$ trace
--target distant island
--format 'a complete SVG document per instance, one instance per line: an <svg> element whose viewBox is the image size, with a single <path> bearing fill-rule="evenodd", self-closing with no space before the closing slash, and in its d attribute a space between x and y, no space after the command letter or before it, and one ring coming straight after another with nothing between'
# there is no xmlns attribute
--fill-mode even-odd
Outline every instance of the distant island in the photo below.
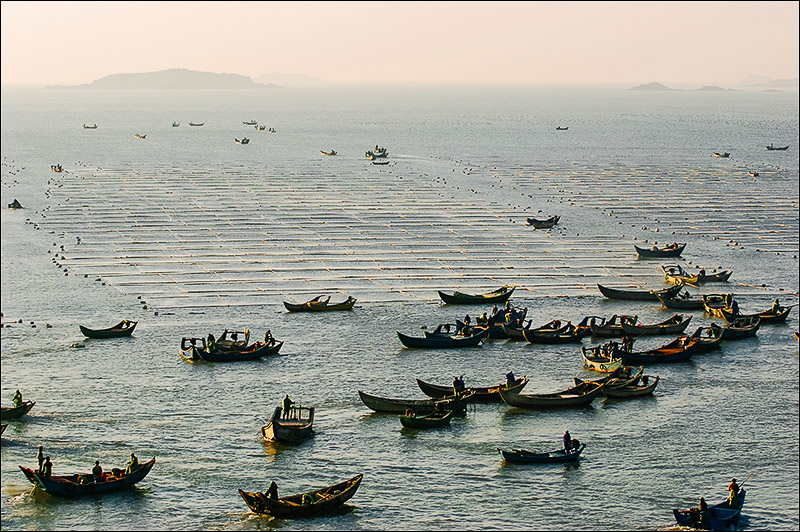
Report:
<svg viewBox="0 0 800 532"><path fill-rule="evenodd" d="M723 91L727 90L717 86L704 86L702 87L694 90L699 91Z"/></svg>
<svg viewBox="0 0 800 532"><path fill-rule="evenodd" d="M195 89L250 89L276 88L280 86L270 83L266 84L256 83L249 77L237 74L216 73L196 71L184 69L168 69L163 71L140 73L122 73L109 75L87 84L68 86L46 86L45 89Z"/></svg>
<svg viewBox="0 0 800 532"><path fill-rule="evenodd" d="M669 91L674 90L660 83L656 82L651 83L637 86L628 90L639 91Z"/></svg>

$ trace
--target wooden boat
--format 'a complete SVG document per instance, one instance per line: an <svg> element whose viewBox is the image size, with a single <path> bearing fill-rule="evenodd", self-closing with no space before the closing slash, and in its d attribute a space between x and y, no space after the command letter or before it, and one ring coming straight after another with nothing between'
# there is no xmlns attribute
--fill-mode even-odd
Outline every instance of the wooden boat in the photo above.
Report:
<svg viewBox="0 0 800 532"><path fill-rule="evenodd" d="M546 331L522 330L524 339L533 344L555 344L580 343L584 337L590 336L591 332L590 327L577 327L570 324L557 331Z"/></svg>
<svg viewBox="0 0 800 532"><path fill-rule="evenodd" d="M676 310L700 310L704 309L704 303L701 297L693 297L688 291L684 290L679 292L675 297L669 298L659 295L657 297L664 307Z"/></svg>
<svg viewBox="0 0 800 532"><path fill-rule="evenodd" d="M277 342L273 339L270 343L257 342L245 348L237 349L223 349L215 348L209 351L204 338L183 338L181 345L181 355L184 359L196 361L217 362L224 362L247 361L257 360L265 356L277 354L280 350L284 342Z"/></svg>
<svg viewBox="0 0 800 532"><path fill-rule="evenodd" d="M684 249L685 249L686 243L676 244L678 243L662 248L658 248L654 246L651 248L645 248L634 245L636 251L640 258L671 258L680 256Z"/></svg>
<svg viewBox="0 0 800 532"><path fill-rule="evenodd" d="M528 308L520 309L509 307L507 308L500 308L493 314L488 317L486 324L476 325L479 327L483 326L488 327L489 333L488 338L495 339L505 339L509 338L505 328L506 324L510 327L520 327L526 317Z"/></svg>
<svg viewBox="0 0 800 532"><path fill-rule="evenodd" d="M249 492L239 489L239 493L251 510L255 513L269 515L276 518L302 518L311 517L334 513L347 501L354 496L362 480L363 474L359 474L349 480L324 488L289 496L284 498L272 499L262 492ZM313 501L309 504L304 504L304 496L310 496Z"/></svg>
<svg viewBox="0 0 800 532"><path fill-rule="evenodd" d="M674 316L657 324L645 325L638 322L632 323L622 319L621 326L623 331L626 335L633 336L654 335L677 334L682 332L687 328L692 316L676 313Z"/></svg>
<svg viewBox="0 0 800 532"><path fill-rule="evenodd" d="M771 144L772 145L766 146L766 149L769 151L783 151L788 150L789 146L789 145L782 147L776 147Z"/></svg>
<svg viewBox="0 0 800 532"><path fill-rule="evenodd" d="M324 296L318 296L307 302L299 304L294 304L284 301L285 308L290 312L318 312L329 311L352 310L357 300L351 296L348 296L346 300L340 303L329 303L329 295L326 300L321 298Z"/></svg>
<svg viewBox="0 0 800 532"><path fill-rule="evenodd" d="M400 415L399 418L402 425L407 428L414 429L423 429L440 427L449 425L453 415L452 410L438 412L434 411L426 416L406 415Z"/></svg>
<svg viewBox="0 0 800 532"><path fill-rule="evenodd" d="M613 387L619 387L637 384L642 376L644 367L640 365L635 374L632 367L623 365L602 378L593 380L584 380L576 377L572 378L576 386L586 382L591 382L604 386L601 393L605 394L607 389Z"/></svg>
<svg viewBox="0 0 800 532"><path fill-rule="evenodd" d="M372 159L371 164L376 165L386 165L390 164L390 161L385 159L383 160L373 160Z"/></svg>
<svg viewBox="0 0 800 532"><path fill-rule="evenodd" d="M377 153L372 151L366 151L365 154L366 158L371 161L376 159L385 158L388 156L388 152L385 151Z"/></svg>
<svg viewBox="0 0 800 532"><path fill-rule="evenodd" d="M558 126L557 125L556 130L563 131L567 130L570 128L568 127L562 127Z"/></svg>
<svg viewBox="0 0 800 532"><path fill-rule="evenodd" d="M731 155L730 154L729 152L721 152L723 153L716 152L712 152L714 157L723 158L727 158Z"/></svg>
<svg viewBox="0 0 800 532"><path fill-rule="evenodd" d="M547 409L580 407L589 405L601 392L603 385L590 381L585 381L580 384L559 392L544 394L523 394L501 389L499 392L504 402L512 406L530 409Z"/></svg>
<svg viewBox="0 0 800 532"><path fill-rule="evenodd" d="M727 498L722 502L708 507L707 516L702 516L698 509L686 510L673 509L673 514L679 526L691 527L697 529L720 531L725 530L732 530L737 527L745 499L746 490L741 489L739 493L738 502L738 506L731 508Z"/></svg>
<svg viewBox="0 0 800 532"><path fill-rule="evenodd" d="M523 376L516 379L513 385L509 386L508 383L490 387L467 387L465 391L474 392L469 399L469 403L503 403L502 399L498 393L501 388L513 391L520 391L528 382L527 376ZM454 393L453 386L444 386L428 383L417 378L417 384L425 395L434 398L444 398Z"/></svg>
<svg viewBox="0 0 800 532"><path fill-rule="evenodd" d="M238 350L245 349L249 344L250 333L249 329L245 328L244 331L229 330L225 329L221 335L214 341L215 348L219 350Z"/></svg>
<svg viewBox="0 0 800 532"><path fill-rule="evenodd" d="M749 317L741 317L737 318L732 322L723 327L713 322L709 325L712 329L717 329L721 330L721 336L723 340L737 340L755 336L760 327L761 319L757 316L751 316Z"/></svg>
<svg viewBox="0 0 800 532"><path fill-rule="evenodd" d="M451 294L440 291L438 293L442 301L446 304L478 304L503 303L509 299L516 287L506 285L498 289L488 293L474 295L455 291Z"/></svg>
<svg viewBox="0 0 800 532"><path fill-rule="evenodd" d="M265 440L278 442L291 445L300 443L305 440L313 436L313 426L315 407L308 407L292 406L288 417L283 417L283 410L281 406L277 406L270 421L261 430L261 435Z"/></svg>
<svg viewBox="0 0 800 532"><path fill-rule="evenodd" d="M750 171L748 175L751 177L758 177L759 175L760 174L756 171Z"/></svg>
<svg viewBox="0 0 800 532"><path fill-rule="evenodd" d="M723 270L719 272L707 274L702 271L698 273L698 282L701 284L711 282L727 282L733 273L732 270Z"/></svg>
<svg viewBox="0 0 800 532"><path fill-rule="evenodd" d="M621 323L628 323L634 326L638 321L638 316L622 315L613 315L610 319L606 320L605 318L594 316L590 317L589 328L592 336L599 337L617 337L626 335Z"/></svg>
<svg viewBox="0 0 800 532"><path fill-rule="evenodd" d="M684 271L680 265L671 265L667 266L661 266L664 277L667 282L678 285L688 284L697 285L699 282L699 275L692 275Z"/></svg>
<svg viewBox="0 0 800 532"><path fill-rule="evenodd" d="M179 127L180 125L181 124L177 122L173 122L172 125L172 127Z"/></svg>
<svg viewBox="0 0 800 532"><path fill-rule="evenodd" d="M540 220L535 218L529 217L526 218L527 223L537 229L547 229L551 228L558 223L561 217L556 215L544 220Z"/></svg>
<svg viewBox="0 0 800 532"><path fill-rule="evenodd" d="M377 412L382 412L398 414L405 414L407 410L411 409L418 415L426 415L432 413L435 409L438 403L441 409L459 412L464 411L474 392L465 391L457 396L451 395L441 399L426 399L416 400L406 399L384 398L365 393L359 390L358 393L363 403L369 408Z"/></svg>
<svg viewBox="0 0 800 532"><path fill-rule="evenodd" d="M468 336L432 334L423 338L407 336L397 331L396 332L401 343L408 348L450 348L473 347L477 346L488 336L489 328L484 328L479 330L475 330L474 334Z"/></svg>
<svg viewBox="0 0 800 532"><path fill-rule="evenodd" d="M622 351L623 363L627 365L637 364L667 363L687 360L693 355L699 352L700 348L700 340L696 338L690 338L683 336L676 339L658 348L646 351L638 352L630 352Z"/></svg>
<svg viewBox="0 0 800 532"><path fill-rule="evenodd" d="M696 339L700 341L696 349L696 354L700 354L708 352L721 347L722 335L722 330L710 327L698 327L692 335L687 338ZM685 336L680 338L686 338Z"/></svg>
<svg viewBox="0 0 800 532"><path fill-rule="evenodd" d="M334 150L330 150L329 152L326 152L322 150L320 150L321 154L325 156L336 156L337 154L338 153Z"/></svg>
<svg viewBox="0 0 800 532"><path fill-rule="evenodd" d="M618 399L627 398L639 397L647 395L652 395L658 384L660 378L656 376L651 380L651 376L646 376L636 380L639 382L618 386L605 386L602 391L606 397Z"/></svg>
<svg viewBox="0 0 800 532"><path fill-rule="evenodd" d="M136 321L123 320L112 327L104 329L92 329L79 325L81 331L84 336L91 338L113 338L130 336L135 328L138 322Z"/></svg>
<svg viewBox="0 0 800 532"><path fill-rule="evenodd" d="M613 288L602 285L598 283L597 285L601 293L606 297L612 299L630 300L651 301L659 301L659 296L672 297L678 293L682 287L678 285L660 290L646 290L630 288Z"/></svg>
<svg viewBox="0 0 800 532"><path fill-rule="evenodd" d="M747 314L741 313L735 314L728 308L722 308L721 311L722 316L727 322L732 322L739 318L748 318L757 317L760 319L760 323L778 323L786 321L792 307L783 307L777 312L773 312L773 310L769 309L759 313L751 314Z"/></svg>
<svg viewBox="0 0 800 532"><path fill-rule="evenodd" d="M136 134L133 136L138 139L146 139L146 135Z"/></svg>
<svg viewBox="0 0 800 532"><path fill-rule="evenodd" d="M1 407L0 414L0 419L5 420L16 419L21 417L29 412L33 407L36 403L32 401L24 401L20 406L12 407Z"/></svg>
<svg viewBox="0 0 800 532"><path fill-rule="evenodd" d="M253 126L257 125L257 121L253 120L249 120L251 121L243 121L242 123L245 125L253 125Z"/></svg>
<svg viewBox="0 0 800 532"><path fill-rule="evenodd" d="M722 313L723 309L730 309L733 299L733 294L709 294L702 296L705 311L715 317L720 318L724 318Z"/></svg>
<svg viewBox="0 0 800 532"><path fill-rule="evenodd" d="M565 463L578 461L581 453L585 449L585 444L580 444L578 448L573 448L568 451L561 449L549 452L537 453L522 449L518 449L507 451L497 448L498 452L506 462L521 463Z"/></svg>
<svg viewBox="0 0 800 532"><path fill-rule="evenodd" d="M255 129L261 131L262 131L266 130L267 126L265 125L262 126L254 125Z"/></svg>
<svg viewBox="0 0 800 532"><path fill-rule="evenodd" d="M38 470L33 470L23 466L19 467L31 483L37 488L53 496L62 497L73 497L114 492L127 488L143 480L151 470L157 459L154 458L140 466L129 474L125 474L124 469L114 469L110 472L104 472L102 481L94 483L92 473L86 473L58 476L44 477L40 475Z"/></svg>
<svg viewBox="0 0 800 532"><path fill-rule="evenodd" d="M12 203L8 204L8 208L11 209L22 209L23 207L17 199L14 199Z"/></svg>
<svg viewBox="0 0 800 532"><path fill-rule="evenodd" d="M190 122L189 125L190 126L199 127L204 125L204 123L194 123Z"/></svg>
<svg viewBox="0 0 800 532"><path fill-rule="evenodd" d="M601 372L611 373L623 366L621 357L618 353L618 350L608 344L600 346L587 348L584 346L581 347L584 368L590 369ZM616 342L611 343L616 344Z"/></svg>
<svg viewBox="0 0 800 532"><path fill-rule="evenodd" d="M97 124L94 124L90 126L85 124L83 124L83 128L86 129L97 129Z"/></svg>
<svg viewBox="0 0 800 532"><path fill-rule="evenodd" d="M245 137L244 137L241 139L236 139L235 137L235 142L238 144L245 145L249 144L250 141L251 140Z"/></svg>
<svg viewBox="0 0 800 532"><path fill-rule="evenodd" d="M561 332L571 325L571 322L564 322L561 320L553 320L542 326L535 328L530 327L531 323L529 319L523 326L516 326L513 324L503 324L503 329L508 338L517 339L524 339L524 332L525 330L537 333L556 332Z"/></svg>

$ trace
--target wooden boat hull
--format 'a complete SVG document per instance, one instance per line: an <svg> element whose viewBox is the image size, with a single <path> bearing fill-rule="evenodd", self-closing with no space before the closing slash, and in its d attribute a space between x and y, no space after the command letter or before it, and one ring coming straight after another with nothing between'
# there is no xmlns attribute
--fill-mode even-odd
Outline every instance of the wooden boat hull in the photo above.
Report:
<svg viewBox="0 0 800 532"><path fill-rule="evenodd" d="M509 299L515 288L505 286L490 293L479 295L475 295L463 293L456 291L450 294L440 291L438 293L442 301L446 304L480 304L503 303Z"/></svg>
<svg viewBox="0 0 800 532"><path fill-rule="evenodd" d="M443 414L433 413L426 416L414 416L400 415L399 418L403 427L411 429L422 429L435 428L449 425L453 415L453 411L448 411Z"/></svg>
<svg viewBox="0 0 800 532"><path fill-rule="evenodd" d="M503 403L499 393L499 388L504 388L513 391L520 391L528 382L527 377L523 376L516 380L516 384L510 387L505 384L492 387L470 387L465 390L475 392L469 400L470 403ZM419 379L416 379L419 387L425 395L434 398L443 398L452 395L454 391L452 386L443 386L428 383Z"/></svg>
<svg viewBox="0 0 800 532"><path fill-rule="evenodd" d="M687 328L693 316L683 315L676 315L681 321L676 321L672 318L659 324L649 325L636 324L632 325L625 321L622 322L622 329L624 333L629 336L659 335L678 334L682 332Z"/></svg>
<svg viewBox="0 0 800 532"><path fill-rule="evenodd" d="M407 336L397 330L396 332L401 343L407 348L429 348L433 349L452 348L474 347L479 345L488 335L489 329L482 329L469 336L462 337L445 335L431 335L423 338Z"/></svg>
<svg viewBox="0 0 800 532"><path fill-rule="evenodd" d="M756 317L752 317L750 318L740 318L724 327L721 327L717 324L712 322L709 326L713 329L720 329L722 340L737 340L755 336L760 326L760 318Z"/></svg>
<svg viewBox="0 0 800 532"><path fill-rule="evenodd" d="M673 514L678 525L700 529L718 531L735 529L738 524L742 508L745 500L746 490L741 489L739 493L739 506L731 509L728 504L727 499L721 503L708 507L708 517L699 522L692 520L690 511L674 509Z"/></svg>
<svg viewBox="0 0 800 532"><path fill-rule="evenodd" d="M754 314L734 314L729 310L724 308L720 311L724 319L729 322L732 322L739 318L752 318L757 317L760 319L760 323L776 323L785 322L790 312L791 307L789 307L776 314L771 312L770 310Z"/></svg>
<svg viewBox="0 0 800 532"><path fill-rule="evenodd" d="M498 448L498 452L506 462L521 463L566 463L579 461L581 452L585 449L585 444L581 444L579 448L567 452L563 449L554 451L547 453L535 453L525 450L517 450L505 451Z"/></svg>
<svg viewBox="0 0 800 532"><path fill-rule="evenodd" d="M36 403L32 401L24 401L20 406L16 407L2 407L0 415L0 419L5 420L16 419L21 417L29 412L33 407Z"/></svg>
<svg viewBox="0 0 800 532"><path fill-rule="evenodd" d="M704 309L704 304L702 299L667 298L660 295L657 297L664 307L676 310L700 310Z"/></svg>
<svg viewBox="0 0 800 532"><path fill-rule="evenodd" d="M559 222L561 216L554 216L544 220L539 220L535 218L530 217L526 218L528 225L532 226L537 229L547 229L551 228Z"/></svg>
<svg viewBox="0 0 800 532"><path fill-rule="evenodd" d="M672 297L678 293L683 288L678 285L662 290L652 291L637 289L619 289L608 287L598 284L599 291L606 297L612 299L630 300L651 301L659 301L658 296Z"/></svg>
<svg viewBox="0 0 800 532"><path fill-rule="evenodd" d="M271 420L261 430L262 437L268 441L276 441L283 444L294 445L298 444L313 436L314 407L307 408L309 413L307 417L299 419L282 419L282 407L278 406L275 410Z"/></svg>
<svg viewBox="0 0 800 532"><path fill-rule="evenodd" d="M59 497L74 497L115 492L129 487L143 480L151 470L156 461L154 458L140 466L140 468L118 479L95 483L91 482L84 484L79 483L80 476L92 476L88 473L63 476L43 477L36 471L20 466L18 466L33 485L51 495Z"/></svg>
<svg viewBox="0 0 800 532"><path fill-rule="evenodd" d="M665 279L668 283L679 285L687 284L696 285L699 283L699 275L686 275L683 273L678 273L673 271L668 268L661 266L662 271Z"/></svg>
<svg viewBox="0 0 800 532"><path fill-rule="evenodd" d="M680 243L677 248L667 249L659 249L655 250L641 247L634 245L635 250L640 258L673 258L681 255L686 246L686 243Z"/></svg>
<svg viewBox="0 0 800 532"><path fill-rule="evenodd" d="M698 274L698 281L700 284L712 282L727 282L733 273L732 270L725 270L720 272L711 274L707 274L703 275Z"/></svg>
<svg viewBox="0 0 800 532"><path fill-rule="evenodd" d="M715 317L724 319L722 311L728 308L728 300L732 302L732 294L711 294L709 295L703 295L702 298L705 311Z"/></svg>
<svg viewBox="0 0 800 532"><path fill-rule="evenodd" d="M239 489L240 494L250 509L255 513L269 515L276 518L302 518L319 516L334 513L347 501L354 496L363 478L363 474L359 474L347 481L324 488L308 492L314 499L313 504L302 504L303 493L275 500L271 499L261 492L249 492Z"/></svg>
<svg viewBox="0 0 800 532"><path fill-rule="evenodd" d="M457 398L450 396L437 400L433 399L419 400L396 399L392 398L384 398L365 393L359 390L358 393L363 403L369 408L377 412L381 412L397 414L404 414L409 409L413 409L418 416L428 415L433 412L438 403L447 410L463 411L468 403L472 394L468 392L464 393Z"/></svg>
<svg viewBox="0 0 800 532"><path fill-rule="evenodd" d="M524 339L530 343L537 344L556 344L579 343L586 337L591 334L590 328L583 328L579 329L575 328L570 333L552 332L538 332L530 330L522 330Z"/></svg>
<svg viewBox="0 0 800 532"><path fill-rule="evenodd" d="M581 349L583 360L583 367L589 369L596 371L609 373L613 372L622 366L622 358L608 358L587 354L587 349L583 346Z"/></svg>
<svg viewBox="0 0 800 532"><path fill-rule="evenodd" d="M311 301L300 304L294 304L284 301L285 308L290 312L314 312L337 311L352 310L357 300L349 296L348 299L343 302L334 304L327 304L319 302Z"/></svg>
<svg viewBox="0 0 800 532"><path fill-rule="evenodd" d="M657 376L645 386L642 385L630 384L622 386L608 386L604 387L603 392L606 397L618 399L631 398L652 395L659 382L659 377Z"/></svg>
<svg viewBox="0 0 800 532"><path fill-rule="evenodd" d="M688 359L700 350L699 346L700 342L696 340L689 341L687 346L682 345L684 338L677 338L668 344L656 349L642 352L630 353L622 351L623 363L626 365L638 365L658 363L667 363L683 361Z"/></svg>
<svg viewBox="0 0 800 532"><path fill-rule="evenodd" d="M102 338L113 338L131 336L138 322L127 321L128 325L123 325L127 322L123 321L118 324L110 328L104 329L92 329L79 325L81 331L84 336L91 338L101 339Z"/></svg>
<svg viewBox="0 0 800 532"><path fill-rule="evenodd" d="M573 408L587 406L600 394L604 385L588 381L586 381L579 385L561 392L546 394L525 394L509 392L504 390L499 390L500 395L504 401L511 406L529 409L542 409Z"/></svg>
<svg viewBox="0 0 800 532"><path fill-rule="evenodd" d="M784 151L788 150L789 146L788 144L787 146L783 147L766 146L766 149L769 151Z"/></svg>
<svg viewBox="0 0 800 532"><path fill-rule="evenodd" d="M249 361L261 359L262 357L278 353L284 342L277 342L273 345L269 345L258 342L249 348L244 350L224 350L216 349L209 352L193 346L189 351L181 351L182 356L195 360L200 360L208 362L224 362Z"/></svg>

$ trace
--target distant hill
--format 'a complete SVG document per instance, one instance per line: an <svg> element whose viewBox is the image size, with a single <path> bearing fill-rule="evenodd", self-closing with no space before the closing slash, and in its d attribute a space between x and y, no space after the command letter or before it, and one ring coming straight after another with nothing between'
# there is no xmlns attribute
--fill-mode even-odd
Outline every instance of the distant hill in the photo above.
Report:
<svg viewBox="0 0 800 532"><path fill-rule="evenodd" d="M699 91L712 91L710 92L719 91L723 91L727 90L717 86L704 86L702 87L694 90Z"/></svg>
<svg viewBox="0 0 800 532"><path fill-rule="evenodd" d="M669 91L674 90L660 83L656 82L651 83L637 86L629 89L635 91Z"/></svg>
<svg viewBox="0 0 800 532"><path fill-rule="evenodd" d="M277 84L281 86L290 86L314 84L324 82L324 80L301 73L268 73L254 78L254 82L265 83L270 83Z"/></svg>
<svg viewBox="0 0 800 532"><path fill-rule="evenodd" d="M113 74L96 80L91 83L72 86L46 86L45 89L243 89L276 88L278 85L256 83L249 77L237 74L203 72L184 69L168 69L162 71L142 73L125 73Z"/></svg>

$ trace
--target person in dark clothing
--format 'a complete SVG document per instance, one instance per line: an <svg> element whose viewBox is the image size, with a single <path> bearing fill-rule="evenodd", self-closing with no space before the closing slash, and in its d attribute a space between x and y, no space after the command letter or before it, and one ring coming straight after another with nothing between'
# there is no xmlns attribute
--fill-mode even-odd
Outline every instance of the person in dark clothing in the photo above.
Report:
<svg viewBox="0 0 800 532"><path fill-rule="evenodd" d="M92 472L95 484L96 483L103 481L102 480L103 471L101 466L99 460L97 460Z"/></svg>
<svg viewBox="0 0 800 532"><path fill-rule="evenodd" d="M272 481L266 493L267 497L273 500L278 500L278 489L277 485L275 481Z"/></svg>
<svg viewBox="0 0 800 532"><path fill-rule="evenodd" d="M572 444L572 438L568 430L565 430L563 437L563 443L564 449L567 453L571 450Z"/></svg>
<svg viewBox="0 0 800 532"><path fill-rule="evenodd" d="M52 464L48 455L40 468L40 472L43 477L48 478L52 476Z"/></svg>
<svg viewBox="0 0 800 532"><path fill-rule="evenodd" d="M41 472L45 458L43 452L43 446L39 446L38 449L37 456L39 469Z"/></svg>

